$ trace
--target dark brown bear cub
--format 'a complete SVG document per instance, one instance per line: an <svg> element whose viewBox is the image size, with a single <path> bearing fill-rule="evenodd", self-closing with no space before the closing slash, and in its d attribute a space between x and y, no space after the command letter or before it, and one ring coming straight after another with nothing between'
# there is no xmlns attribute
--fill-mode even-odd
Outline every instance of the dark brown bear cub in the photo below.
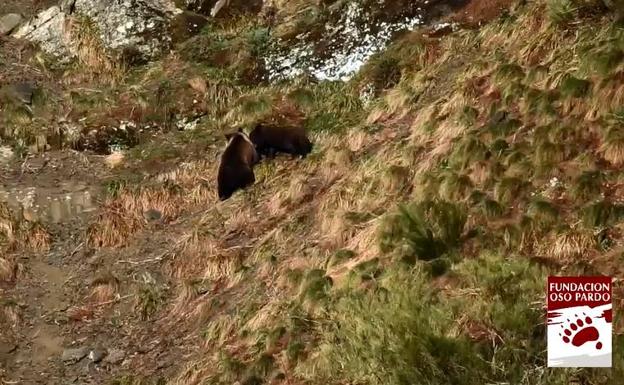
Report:
<svg viewBox="0 0 624 385"><path fill-rule="evenodd" d="M259 161L259 157L253 145L246 134L240 128L236 133L225 134L228 143L222 156L218 172L218 196L221 201L228 199L236 191L247 187L255 182L253 167Z"/></svg>
<svg viewBox="0 0 624 385"><path fill-rule="evenodd" d="M294 156L299 156L304 157L311 152L313 146L311 142L308 138L305 129L301 127L287 127L261 124L257 124L255 128L251 131L249 137L251 141L255 146L257 151L260 155L271 157L280 152L290 154Z"/></svg>

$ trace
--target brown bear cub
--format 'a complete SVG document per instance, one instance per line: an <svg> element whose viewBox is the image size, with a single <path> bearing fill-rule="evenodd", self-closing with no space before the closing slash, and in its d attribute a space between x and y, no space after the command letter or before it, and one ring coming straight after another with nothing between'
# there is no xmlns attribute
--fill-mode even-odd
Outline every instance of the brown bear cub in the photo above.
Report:
<svg viewBox="0 0 624 385"><path fill-rule="evenodd" d="M260 123L249 133L249 138L256 148L257 152L261 155L271 157L280 152L290 154L294 156L300 156L303 158L311 152L313 146L307 135L305 129L301 127L289 127L269 125L265 125Z"/></svg>
<svg viewBox="0 0 624 385"><path fill-rule="evenodd" d="M259 157L254 146L247 135L240 128L237 132L231 133L225 135L228 143L222 156L218 172L218 196L221 201L228 199L236 191L247 187L255 182L255 177L253 171L253 166L259 162Z"/></svg>

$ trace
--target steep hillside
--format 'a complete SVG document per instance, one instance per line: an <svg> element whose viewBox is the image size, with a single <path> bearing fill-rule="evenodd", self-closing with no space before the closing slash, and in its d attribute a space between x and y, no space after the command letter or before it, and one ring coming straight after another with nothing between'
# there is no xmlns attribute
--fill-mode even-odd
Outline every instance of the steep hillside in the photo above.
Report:
<svg viewBox="0 0 624 385"><path fill-rule="evenodd" d="M15 154L4 163L1 178L7 199L0 212L0 377L5 383L208 384L619 384L624 375L623 266L624 173L624 31L617 12L597 1L557 0L523 2L474 0L434 19L454 23L452 28L426 26L392 35L392 43L374 55L347 81L320 80L303 74L269 82L271 69L264 57L283 57L294 31L311 31L307 38L318 43L318 26L341 12L318 5L271 22L250 14L207 21L200 33L178 44L171 54L150 63L130 67L105 53L89 20L77 19L78 60L69 67L56 68L45 55L20 56L0 65L5 80L18 67L44 85L27 109L8 90L2 96L3 148ZM581 274L614 276L613 369L548 369L546 365L545 318L546 276ZM216 172L226 132L239 125L248 129L257 121L305 126L316 146L306 160L279 156L256 167L256 184L224 202L216 202ZM41 200L27 207L29 186Z"/></svg>

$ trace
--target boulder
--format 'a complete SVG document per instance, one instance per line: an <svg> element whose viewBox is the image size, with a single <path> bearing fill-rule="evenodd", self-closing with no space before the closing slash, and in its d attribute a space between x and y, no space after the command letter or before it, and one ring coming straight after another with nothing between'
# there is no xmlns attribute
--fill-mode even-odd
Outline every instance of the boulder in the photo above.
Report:
<svg viewBox="0 0 624 385"><path fill-rule="evenodd" d="M116 51L122 51L127 50L138 53L141 58L148 60L159 56L171 47L171 38L168 33L169 27L173 18L181 12L171 0L124 0L111 2L110 0L76 0L74 6L74 13L87 16L99 26L100 36L105 46Z"/></svg>
<svg viewBox="0 0 624 385"><path fill-rule="evenodd" d="M81 360L88 355L91 349L88 347L83 347L79 348L68 348L63 351L61 359L64 362L69 362L73 363L77 362Z"/></svg>
<svg viewBox="0 0 624 385"><path fill-rule="evenodd" d="M0 35L5 35L9 33L19 25L22 21L22 16L14 13L10 13L0 17Z"/></svg>
<svg viewBox="0 0 624 385"><path fill-rule="evenodd" d="M171 23L182 11L176 7L172 0L62 0L59 6L51 7L37 15L14 31L11 35L16 38L37 42L44 51L62 59L69 59L75 55L75 48L69 32L70 21L73 19L86 18L93 22L99 33L99 37L105 47L120 54L130 52L140 60L150 60L159 56L171 47L172 41L169 31Z"/></svg>
<svg viewBox="0 0 624 385"><path fill-rule="evenodd" d="M68 58L70 53L68 49L64 31L65 31L66 14L62 12L58 6L53 6L35 16L12 32L12 36L18 39L22 39L38 43L41 49L50 54L59 58Z"/></svg>

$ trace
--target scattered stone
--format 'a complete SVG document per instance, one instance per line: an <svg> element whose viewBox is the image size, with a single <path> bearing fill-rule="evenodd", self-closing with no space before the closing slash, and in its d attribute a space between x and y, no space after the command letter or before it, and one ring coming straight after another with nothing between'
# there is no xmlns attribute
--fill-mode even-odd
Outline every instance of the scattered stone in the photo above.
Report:
<svg viewBox="0 0 624 385"><path fill-rule="evenodd" d="M11 147L7 146L0 146L0 164L8 163L14 156L14 152Z"/></svg>
<svg viewBox="0 0 624 385"><path fill-rule="evenodd" d="M0 35L7 35L19 25L23 19L21 15L12 13L0 17Z"/></svg>
<svg viewBox="0 0 624 385"><path fill-rule="evenodd" d="M11 343L5 343L2 341L0 341L0 354L8 354L12 353L16 351L18 347L19 346L15 343L9 342Z"/></svg>
<svg viewBox="0 0 624 385"><path fill-rule="evenodd" d="M75 363L81 360L89 354L91 348L85 347L79 348L69 348L64 350L62 354L62 362L71 362Z"/></svg>
<svg viewBox="0 0 624 385"><path fill-rule="evenodd" d="M188 80L188 83L191 88L196 91L203 95L207 94L208 88L206 81L201 77L195 77Z"/></svg>
<svg viewBox="0 0 624 385"><path fill-rule="evenodd" d="M89 352L89 354L88 358L95 363L99 363L100 362L105 358L107 354L107 350L103 348L95 348Z"/></svg>
<svg viewBox="0 0 624 385"><path fill-rule="evenodd" d="M90 265L96 265L100 264L102 260L102 256L99 254L93 254L87 259L87 263Z"/></svg>
<svg viewBox="0 0 624 385"><path fill-rule="evenodd" d="M33 207L23 207L22 214L23 219L27 221L27 222L31 222L33 223L38 221L39 220L39 216Z"/></svg>
<svg viewBox="0 0 624 385"><path fill-rule="evenodd" d="M111 349L106 357L104 357L103 362L115 365L121 363L125 358L126 352L120 349Z"/></svg>
<svg viewBox="0 0 624 385"><path fill-rule="evenodd" d="M175 123L178 130L183 131L188 131L195 130L200 122L201 116L197 117L186 117L179 120ZM194 104L198 101L194 100Z"/></svg>
<svg viewBox="0 0 624 385"><path fill-rule="evenodd" d="M121 164L123 163L125 156L123 151L113 151L111 154L107 155L105 159L105 163L111 168L113 168L117 167Z"/></svg>
<svg viewBox="0 0 624 385"><path fill-rule="evenodd" d="M153 222L158 221L162 218L162 214L160 211L153 209L148 209L150 210L146 210L143 214L145 220L149 222Z"/></svg>

